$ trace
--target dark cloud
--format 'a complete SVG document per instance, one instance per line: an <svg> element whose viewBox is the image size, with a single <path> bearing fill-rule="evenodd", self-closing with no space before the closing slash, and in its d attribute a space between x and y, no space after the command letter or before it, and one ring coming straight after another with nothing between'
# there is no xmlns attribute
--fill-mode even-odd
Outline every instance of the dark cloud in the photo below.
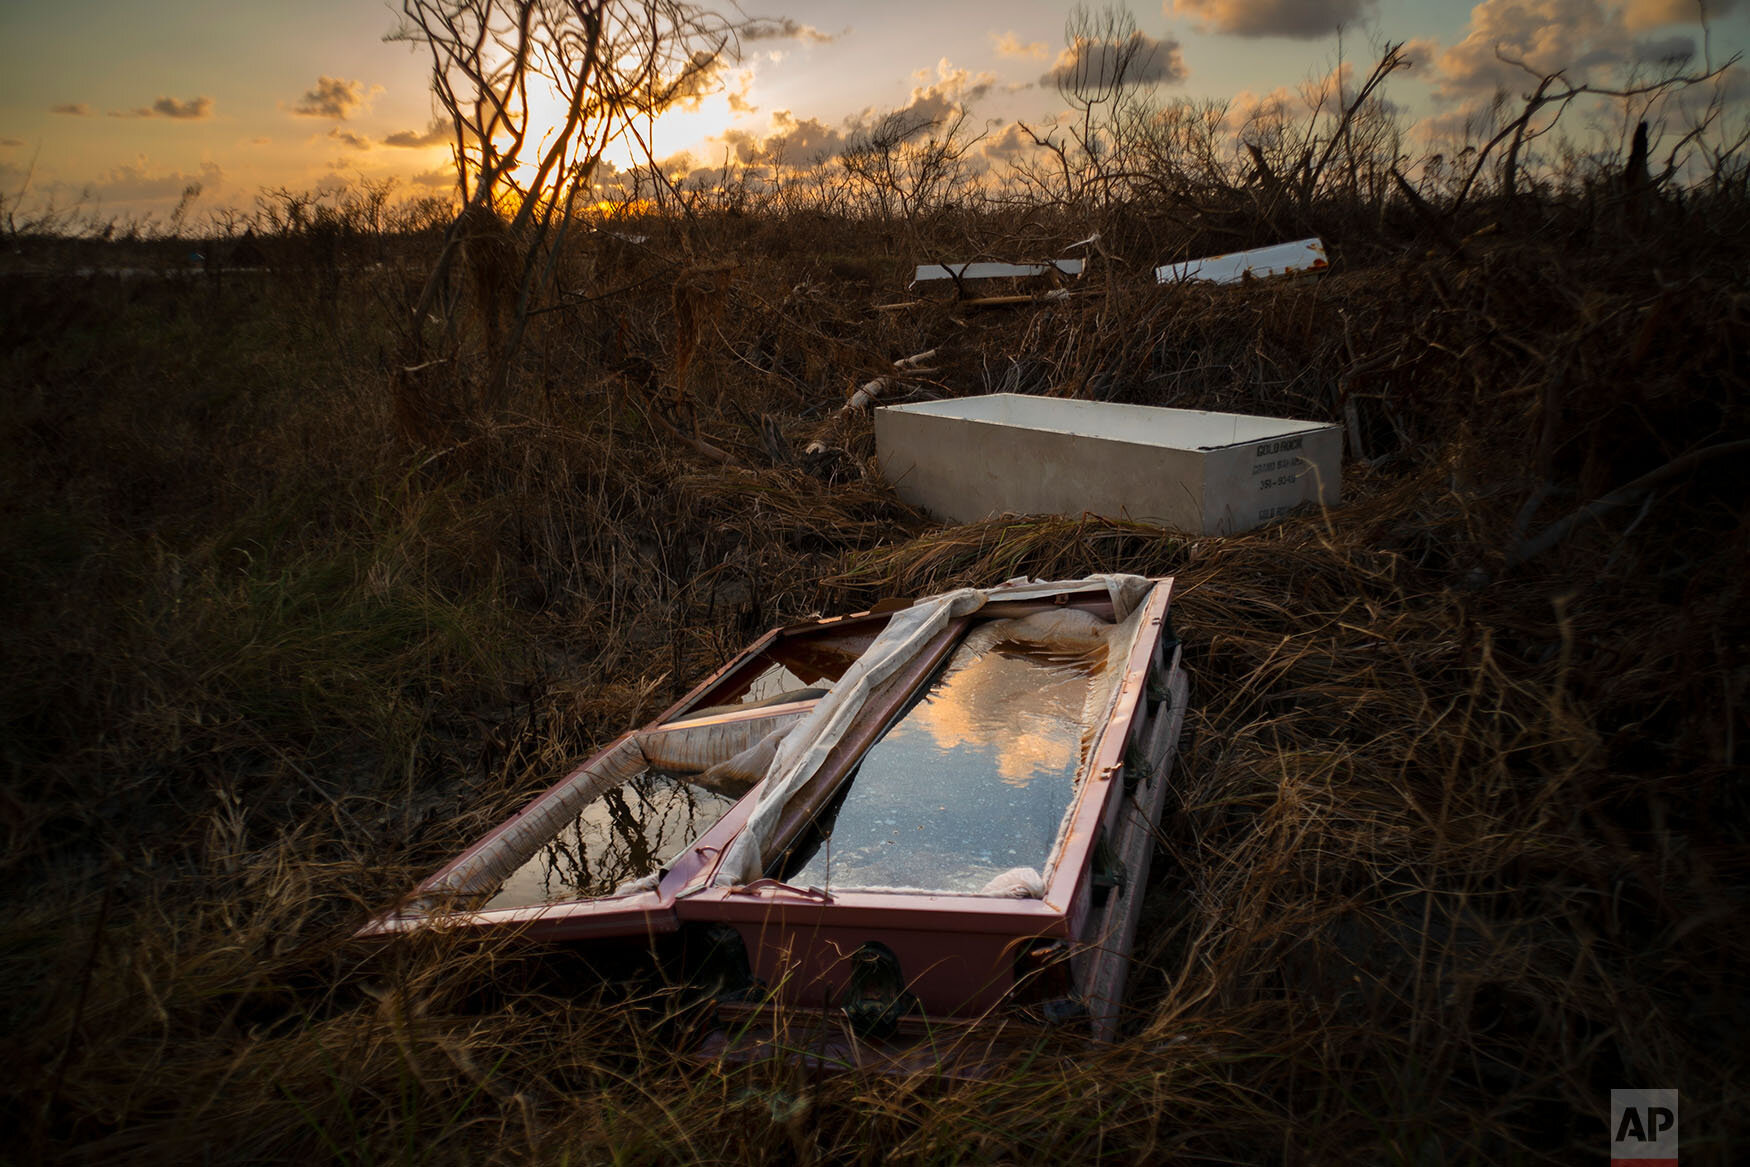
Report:
<svg viewBox="0 0 1750 1167"><path fill-rule="evenodd" d="M1612 70L1636 64L1659 68L1695 59L1696 42L1692 36L1680 34L1636 38L1634 34L1674 24L1697 24L1700 10L1694 0L1629 0L1625 5L1608 0L1484 0L1472 9L1466 39L1441 53L1436 61L1437 96L1448 101L1466 102L1503 89L1512 94L1529 90L1535 82L1531 74L1502 57L1521 62L1537 76L1563 71L1567 82L1580 84L1610 76ZM1707 12L1710 19L1734 10L1738 0L1708 0Z"/></svg>
<svg viewBox="0 0 1750 1167"><path fill-rule="evenodd" d="M604 159L599 161L591 177L594 190L606 197L612 197L629 192L632 186L633 175L629 172L622 171L610 160Z"/></svg>
<svg viewBox="0 0 1750 1167"><path fill-rule="evenodd" d="M7 148L14 148L23 146L25 144L22 139L8 137L4 138L0 138L0 147Z"/></svg>
<svg viewBox="0 0 1750 1167"><path fill-rule="evenodd" d="M148 107L142 107L127 111L110 111L108 116L120 118L145 118L160 117L181 120L198 120L211 117L213 109L213 98L206 96L199 96L183 101L170 97L160 96Z"/></svg>
<svg viewBox="0 0 1750 1167"><path fill-rule="evenodd" d="M1280 37L1296 39L1316 39L1331 35L1339 26L1351 26L1359 22L1364 10L1372 7L1374 0L1171 0L1166 6L1175 15L1187 18L1202 32L1212 32L1244 37Z"/></svg>
<svg viewBox="0 0 1750 1167"><path fill-rule="evenodd" d="M723 88L723 77L730 63L726 55L703 49L695 51L687 68L670 81L669 99L681 108L690 110L697 109L704 98Z"/></svg>
<svg viewBox="0 0 1750 1167"><path fill-rule="evenodd" d="M89 116L92 112L90 106L82 101L75 103L64 103L55 105L50 108L51 113L75 116Z"/></svg>
<svg viewBox="0 0 1750 1167"><path fill-rule="evenodd" d="M1126 85L1149 85L1180 82L1187 76L1178 41L1169 38L1158 40L1134 30L1123 40L1080 39L1062 51L1052 69L1039 80L1041 84L1069 88L1099 89L1110 85L1121 76Z"/></svg>
<svg viewBox="0 0 1750 1167"><path fill-rule="evenodd" d="M440 167L414 174L409 181L416 187L437 188L454 187L457 181L455 172L450 169Z"/></svg>
<svg viewBox="0 0 1750 1167"><path fill-rule="evenodd" d="M757 18L740 27L739 33L741 40L749 42L768 40L796 40L817 43L829 43L837 39L834 34L825 33L811 26L802 24L791 18L775 19L761 19Z"/></svg>
<svg viewBox="0 0 1750 1167"><path fill-rule="evenodd" d="M316 85L305 93L293 107L293 112L301 116L320 117L345 120L351 111L363 102L365 95L364 84L355 80L345 80L324 75L320 77Z"/></svg>
<svg viewBox="0 0 1750 1167"><path fill-rule="evenodd" d="M447 144L454 139L454 125L448 118L441 117L433 119L424 131L406 130L393 133L383 139L383 144L391 147L418 148Z"/></svg>
<svg viewBox="0 0 1750 1167"><path fill-rule="evenodd" d="M328 136L349 147L358 150L368 150L372 148L372 142L366 137L336 127L329 132Z"/></svg>
<svg viewBox="0 0 1750 1167"><path fill-rule="evenodd" d="M185 102L168 97L157 97L151 108L155 115L175 119L202 119L212 115L213 99L207 96L198 96Z"/></svg>
<svg viewBox="0 0 1750 1167"><path fill-rule="evenodd" d="M1662 65L1668 64L1679 66L1685 65L1696 56L1696 44L1694 38L1680 34L1671 34L1663 37L1638 41L1633 45L1632 56L1637 62Z"/></svg>
<svg viewBox="0 0 1750 1167"><path fill-rule="evenodd" d="M1679 103L1689 112L1686 116L1692 121L1699 117L1702 109L1711 97L1715 96L1727 108L1740 113L1750 104L1750 72L1742 68L1733 68L1717 78L1709 86L1696 86L1679 94Z"/></svg>

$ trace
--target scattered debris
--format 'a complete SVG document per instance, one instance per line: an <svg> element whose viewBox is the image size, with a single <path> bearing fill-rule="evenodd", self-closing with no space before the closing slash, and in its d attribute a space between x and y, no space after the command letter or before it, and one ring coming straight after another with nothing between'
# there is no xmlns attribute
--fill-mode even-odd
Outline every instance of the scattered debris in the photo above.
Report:
<svg viewBox="0 0 1750 1167"><path fill-rule="evenodd" d="M894 362L894 372L877 377L865 383L853 392L843 407L838 411L840 415L868 407L890 391L908 376L915 376L935 371L927 366L927 362L935 358L938 350L933 348Z"/></svg>
<svg viewBox="0 0 1750 1167"><path fill-rule="evenodd" d="M1009 306L1030 303L1045 303L1069 300L1074 293L1070 289L1054 288L1035 294L1019 294L978 297L960 301L957 307L968 308Z"/></svg>
<svg viewBox="0 0 1750 1167"><path fill-rule="evenodd" d="M1190 282L1239 283L1249 278L1256 279L1317 272L1329 266L1325 248L1321 240L1315 237L1251 250L1221 254L1181 263L1170 263L1155 269L1158 283Z"/></svg>
<svg viewBox="0 0 1750 1167"><path fill-rule="evenodd" d="M880 408L875 416L877 449L882 474L902 498L954 522L973 522L1004 513L1077 515L1085 513L1157 523L1183 531L1226 535L1248 530L1311 500L1331 505L1339 501L1342 436L1339 426L1298 420L999 393L976 397Z"/></svg>
<svg viewBox="0 0 1750 1167"><path fill-rule="evenodd" d="M1053 273L1079 278L1086 263L1081 259L1061 259L1044 263L1017 264L994 262L976 262L944 265L940 264L918 265L912 285L931 281L1037 277Z"/></svg>
<svg viewBox="0 0 1750 1167"><path fill-rule="evenodd" d="M1069 289L1055 288L1035 294L1023 293L969 298L957 301L954 306L959 309L1008 306L1054 302L1068 300L1074 295L1084 295L1088 292L1073 292ZM914 299L905 301L874 305L871 310L879 312L903 311L941 303L925 299Z"/></svg>

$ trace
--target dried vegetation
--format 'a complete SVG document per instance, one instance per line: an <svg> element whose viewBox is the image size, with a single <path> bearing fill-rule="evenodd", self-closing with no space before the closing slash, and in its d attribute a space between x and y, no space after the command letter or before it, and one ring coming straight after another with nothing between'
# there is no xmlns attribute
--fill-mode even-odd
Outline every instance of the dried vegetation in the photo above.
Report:
<svg viewBox="0 0 1750 1167"><path fill-rule="evenodd" d="M454 411L466 349L416 375L397 366L422 237L398 238L387 266L364 268L293 229L262 241L273 270L182 278L10 274L0 299L4 409L4 885L4 1122L21 1157L78 1160L709 1161L939 1159L1538 1161L1599 1153L1611 1086L1679 1086L1696 1159L1725 1158L1746 1136L1747 720L1750 542L1743 454L1714 450L1746 433L1750 242L1741 190L1629 210L1606 186L1582 184L1471 203L1435 228L1398 198L1305 201L1284 218L1239 198L1175 225L1140 203L1103 212L1108 247L1083 298L983 313L948 304L885 312L916 254L856 220L703 211L575 240L560 277L562 308L535 316L504 408ZM792 1065L698 1066L682 1055L689 1017L669 990L584 969L573 955L432 940L376 954L348 943L350 928L613 733L655 711L765 626L956 585L1099 570L1174 574L1195 699L1139 938L1127 1035L1112 1048L1046 1047L976 1081L815 1074ZM930 348L939 355L897 393L956 395L1003 389L1340 420L1352 439L1341 505L1233 538L1201 538L1111 519L1014 517L945 528L901 504L874 478L869 416L840 408L853 388ZM1322 281L1219 288L1152 286L1149 265L1204 244L1212 221L1242 245L1303 227L1325 235L1337 261ZM1087 224L1049 210L939 216L931 246L974 254L1079 239ZM1587 505L1639 481L1618 506Z"/></svg>

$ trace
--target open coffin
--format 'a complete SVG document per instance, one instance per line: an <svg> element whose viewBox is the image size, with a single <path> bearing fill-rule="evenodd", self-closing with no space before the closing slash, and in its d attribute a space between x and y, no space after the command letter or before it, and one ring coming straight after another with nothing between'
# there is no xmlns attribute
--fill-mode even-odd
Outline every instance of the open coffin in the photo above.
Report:
<svg viewBox="0 0 1750 1167"><path fill-rule="evenodd" d="M547 940L648 939L676 931L727 940L760 1000L790 1009L823 1009L867 1032L1018 1008L1039 1019L1086 1019L1099 1037L1115 1025L1152 842L1184 709L1185 685L1168 619L1172 581L1108 576L946 593L903 607L771 631L649 726L619 738L365 926L372 936L428 927L515 931Z"/></svg>

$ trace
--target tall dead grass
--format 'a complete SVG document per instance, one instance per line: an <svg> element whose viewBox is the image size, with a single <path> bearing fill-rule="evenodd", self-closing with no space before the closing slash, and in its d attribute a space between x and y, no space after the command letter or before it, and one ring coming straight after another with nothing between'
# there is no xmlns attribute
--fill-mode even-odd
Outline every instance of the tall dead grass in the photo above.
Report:
<svg viewBox="0 0 1750 1167"><path fill-rule="evenodd" d="M908 255L868 253L864 235L822 218L789 233L756 217L658 224L638 251L600 237L579 246L574 271L624 290L537 318L509 406L405 438L387 400L396 277L342 269L335 312L296 273L225 283L94 278L8 282L0 304L6 409L4 791L6 1121L24 1158L278 1161L1100 1159L1543 1161L1599 1152L1612 1086L1680 1087L1687 1157L1728 1159L1745 1134L1745 573L1750 546L1740 463L1713 459L1587 518L1533 556L1514 552L1603 493L1746 431L1744 239L1715 209L1643 238L1600 233L1572 205L1526 199L1456 256L1415 221L1326 222L1338 263L1324 282L1163 291L1142 279L1163 228L1117 233L1105 295L1010 312L864 310L897 294ZM960 584L1101 570L1172 573L1194 692L1183 761L1158 843L1123 1040L1106 1049L1044 1044L972 1079L827 1073L803 1064L699 1065L684 1055L698 1018L661 978L606 976L574 954L435 937L374 952L345 941L355 924L613 733L644 718L768 625ZM1013 517L945 527L896 502L874 477L868 417L839 410L852 387L929 347L940 355L905 393L949 395L1003 388L1342 421L1355 440L1340 505L1233 538L1206 538L1113 519ZM706 249L729 275L710 313L674 320L673 274ZM1050 219L962 221L990 246Z"/></svg>

